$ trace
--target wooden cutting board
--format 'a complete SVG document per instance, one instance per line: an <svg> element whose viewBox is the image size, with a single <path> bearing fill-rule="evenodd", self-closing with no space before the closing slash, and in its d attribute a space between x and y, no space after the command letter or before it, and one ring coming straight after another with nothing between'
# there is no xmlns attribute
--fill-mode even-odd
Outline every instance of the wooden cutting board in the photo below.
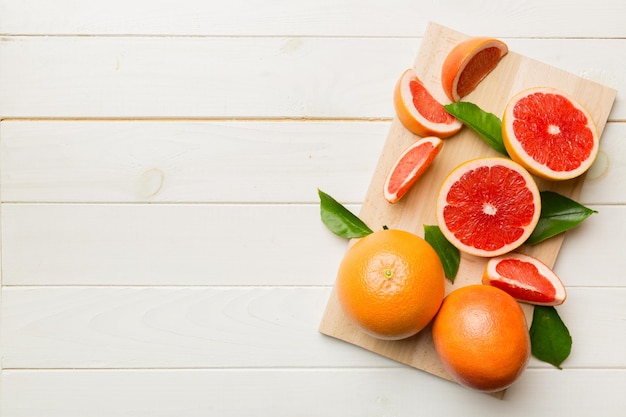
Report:
<svg viewBox="0 0 626 417"><path fill-rule="evenodd" d="M413 232L423 237L423 225L436 225L435 202L440 185L447 174L461 162L478 157L500 155L482 141L473 131L465 127L457 134L445 140L444 145L435 161L404 198L394 205L387 204L382 192L385 176L399 154L417 138L394 117L359 216L372 230L380 230L384 225ZM496 67L464 101L473 102L485 110L501 116L510 97L522 89L539 86L556 87L578 99L590 112L601 136L616 95L615 90L510 51ZM448 380L452 380L443 368L435 352L429 326L414 337L398 341L378 340L363 333L344 316L333 288L319 328L320 332ZM457 43L468 36L430 22L413 65L419 77L436 99L443 103L449 102L440 85L440 70L446 55ZM462 254L459 272L453 285L446 279L446 293L465 285L479 282L487 259ZM565 233L537 245L520 247L519 251L538 257L551 267L555 264ZM553 190L576 200L579 196L585 177L575 179L562 182L537 181L540 190ZM529 325L532 318L532 306L523 305ZM561 278L567 287L567 276ZM390 106L393 92L389 91ZM501 398L505 392L494 394Z"/></svg>

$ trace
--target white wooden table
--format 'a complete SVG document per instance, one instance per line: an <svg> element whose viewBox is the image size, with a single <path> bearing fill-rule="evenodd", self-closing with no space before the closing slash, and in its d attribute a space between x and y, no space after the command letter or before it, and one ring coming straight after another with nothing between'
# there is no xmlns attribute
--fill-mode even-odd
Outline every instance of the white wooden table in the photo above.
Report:
<svg viewBox="0 0 626 417"><path fill-rule="evenodd" d="M622 0L568 1L389 1L309 0L296 1L0 0L0 171L2 270L0 332L1 377L0 410L2 417L109 416L440 416L626 416L626 220L626 4ZM573 351L561 371L534 359L502 402L323 335L317 329L347 242L332 235L319 221L318 186L358 212L393 116L390 95L398 75L412 63L429 20L468 34L500 37L515 51L617 89L619 93L602 140L601 153L587 180L580 201L600 211L567 235L555 269L567 284L569 299L559 310L574 338Z"/></svg>

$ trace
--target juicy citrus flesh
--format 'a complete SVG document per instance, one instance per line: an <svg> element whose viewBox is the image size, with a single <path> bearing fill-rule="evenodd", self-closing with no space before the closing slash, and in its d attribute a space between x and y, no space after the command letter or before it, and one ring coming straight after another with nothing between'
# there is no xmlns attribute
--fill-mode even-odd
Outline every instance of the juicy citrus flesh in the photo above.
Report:
<svg viewBox="0 0 626 417"><path fill-rule="evenodd" d="M463 163L452 171L442 185L437 202L437 213L438 223L442 232L454 246L463 251L477 256L490 257L501 255L519 247L529 237L539 220L540 208L540 197L538 189L531 175L519 165L505 158L479 158Z"/></svg>
<svg viewBox="0 0 626 417"><path fill-rule="evenodd" d="M502 57L508 53L508 48L505 43L497 39L481 37L477 37L468 39L457 44L449 53L446 57L442 66L442 85L447 96L453 101L458 101L465 96L472 92L478 85L489 73L495 69Z"/></svg>
<svg viewBox="0 0 626 417"><path fill-rule="evenodd" d="M346 315L364 332L376 338L394 340L406 338L416 334L429 324L437 312L443 299L445 288L443 267L439 258L433 248L422 238L412 233L400 230L380 230L357 240L347 251L340 265L337 276L336 289L339 302Z"/></svg>
<svg viewBox="0 0 626 417"><path fill-rule="evenodd" d="M502 289L519 301L533 304L554 306L562 304L566 298L566 291L562 282L552 269L538 259L531 256L519 253L513 253L490 259L487 263L482 278L482 283Z"/></svg>
<svg viewBox="0 0 626 417"><path fill-rule="evenodd" d="M452 124L456 118L449 113L445 109L429 92L419 79L415 78L410 80L409 87L412 98L412 103L416 111L429 121L436 123Z"/></svg>
<svg viewBox="0 0 626 417"><path fill-rule="evenodd" d="M556 89L540 87L526 90L513 97L508 104L503 117L503 140L506 148L511 157L537 176L553 180L571 179L584 173L594 161L599 148L599 138L593 120L585 108L573 98Z"/></svg>
<svg viewBox="0 0 626 417"><path fill-rule="evenodd" d="M436 136L443 139L456 133L462 128L462 123L453 116L448 113L440 102L435 99L418 77L413 69L407 69L402 75L396 84L394 91L394 104L397 116L400 121L408 130L421 137Z"/></svg>
<svg viewBox="0 0 626 417"><path fill-rule="evenodd" d="M475 55L470 60L462 71L458 79L456 90L459 97L461 98L472 92L487 74L489 72L495 68L501 58L501 54L499 49L495 47L490 47L480 51Z"/></svg>
<svg viewBox="0 0 626 417"><path fill-rule="evenodd" d="M530 356L530 340L525 315L518 302L512 297L498 288L478 284L462 287L453 291L445 298L439 311L433 322L432 331L435 349L444 367L451 377L464 386L477 390L487 392L501 391L515 382L524 371Z"/></svg>
<svg viewBox="0 0 626 417"><path fill-rule="evenodd" d="M417 141L406 149L398 158L390 170L385 182L384 189L384 196L387 201L392 204L400 200L414 184L421 175L425 172L441 149L443 141L436 137L428 137Z"/></svg>

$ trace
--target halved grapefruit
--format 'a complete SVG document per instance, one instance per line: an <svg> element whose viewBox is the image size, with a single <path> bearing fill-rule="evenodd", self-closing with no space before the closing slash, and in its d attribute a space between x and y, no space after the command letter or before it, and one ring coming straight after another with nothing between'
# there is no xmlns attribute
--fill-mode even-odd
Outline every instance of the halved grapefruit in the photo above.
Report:
<svg viewBox="0 0 626 417"><path fill-rule="evenodd" d="M563 303L566 298L566 291L562 282L552 269L535 257L519 253L512 253L493 258L487 262L482 279L483 284L490 285L501 289L508 293L519 301L539 305L555 306Z"/></svg>
<svg viewBox="0 0 626 417"><path fill-rule="evenodd" d="M519 247L531 234L539 219L541 204L539 190L531 175L521 166L508 158L489 157L466 161L454 169L443 182L437 200L436 214L439 227L446 238L461 251L477 256L492 257L501 255Z"/></svg>
<svg viewBox="0 0 626 417"><path fill-rule="evenodd" d="M424 137L429 136L436 136L443 139L452 135L459 131L462 127L462 123L446 111L442 104L435 99L423 84L416 74L413 69L407 69L402 75L396 84L394 92L394 105L398 118L405 127L414 134Z"/></svg>
<svg viewBox="0 0 626 417"><path fill-rule="evenodd" d="M430 136L419 140L411 145L399 156L387 175L383 192L385 199L391 204L395 203L406 194L406 193L431 164L441 148L443 142L439 137Z"/></svg>
<svg viewBox="0 0 626 417"><path fill-rule="evenodd" d="M599 148L599 138L596 127L591 116L585 108L571 96L554 88L538 87L525 90L512 97L506 107L502 120L502 134L504 144L511 158L519 163L532 173L540 177L552 180L564 180L574 178L588 170L596 158Z"/></svg>
<svg viewBox="0 0 626 417"><path fill-rule="evenodd" d="M463 97L473 91L476 87L497 65L503 56L508 53L508 46L503 42L496 39L485 37L474 37L458 43L449 53L443 63L441 79L443 88L447 96L454 102L458 101Z"/></svg>

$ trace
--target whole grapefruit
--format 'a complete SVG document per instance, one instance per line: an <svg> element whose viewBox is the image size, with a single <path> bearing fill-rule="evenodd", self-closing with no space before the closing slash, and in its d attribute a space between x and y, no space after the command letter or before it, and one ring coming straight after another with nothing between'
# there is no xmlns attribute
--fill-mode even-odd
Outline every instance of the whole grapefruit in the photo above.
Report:
<svg viewBox="0 0 626 417"><path fill-rule="evenodd" d="M366 333L376 338L395 340L409 337L416 334L429 324L437 312L442 302L445 288L443 267L437 254L430 244L415 234L401 230L380 230L357 240L346 252L338 270L336 285L338 299L346 315Z"/></svg>
<svg viewBox="0 0 626 417"><path fill-rule="evenodd" d="M435 349L445 369L461 385L480 391L491 392L503 390L515 382L525 369L531 353L530 338L524 313L518 302L510 295L495 287L479 284L462 287L453 291L445 298L432 326L432 332Z"/></svg>

